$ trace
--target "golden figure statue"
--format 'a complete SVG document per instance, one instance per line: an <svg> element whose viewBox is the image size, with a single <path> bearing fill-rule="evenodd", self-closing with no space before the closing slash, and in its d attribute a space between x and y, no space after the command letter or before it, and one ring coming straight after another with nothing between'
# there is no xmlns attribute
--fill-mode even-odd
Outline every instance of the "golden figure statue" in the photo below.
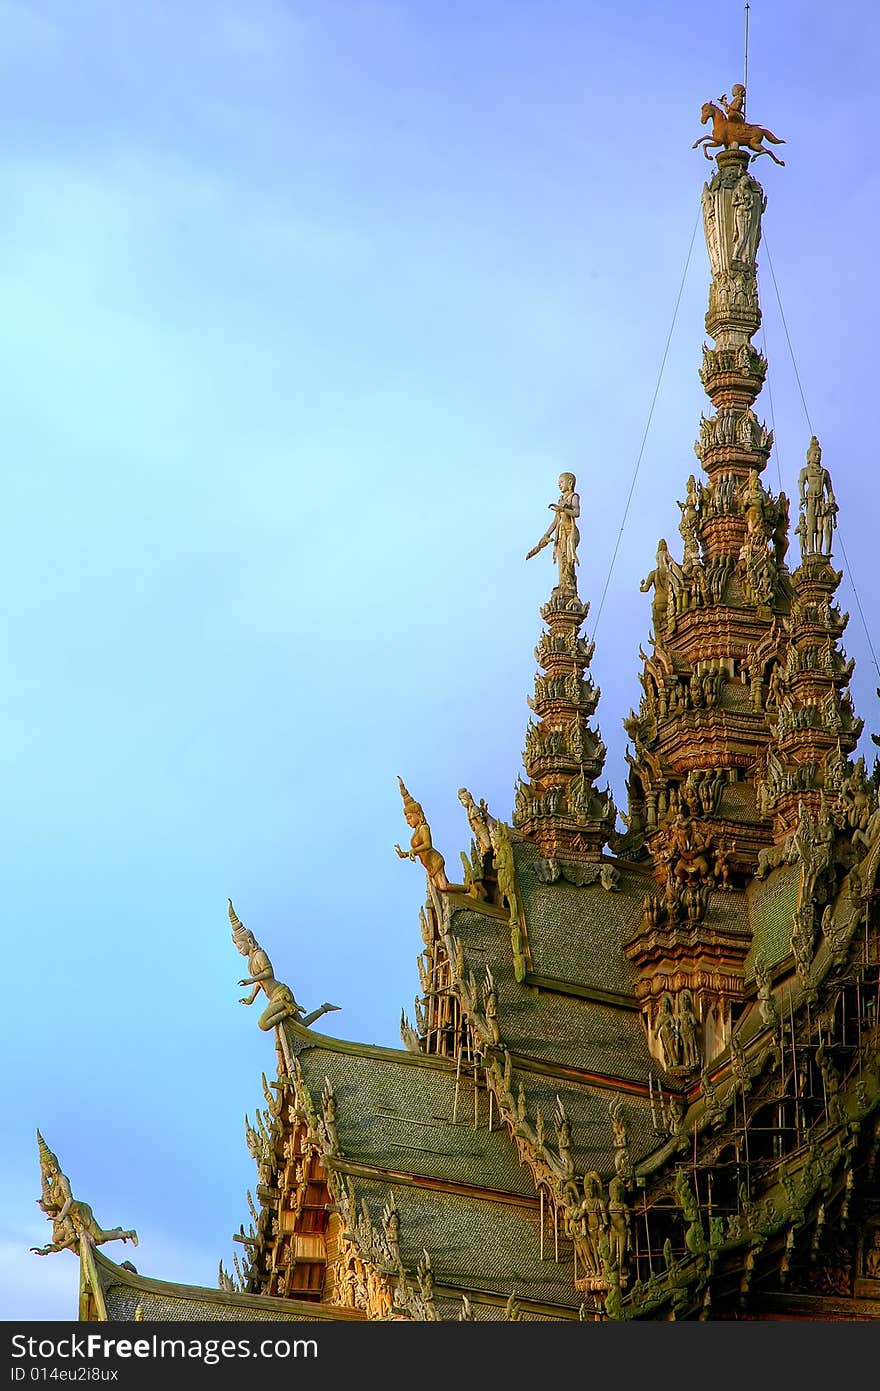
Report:
<svg viewBox="0 0 880 1391"><path fill-rule="evenodd" d="M558 566L559 579L558 589L576 592L575 568L578 564L577 547L580 539L576 520L580 513L579 497L575 489L576 479L574 474L565 472L559 478L560 497L557 502L548 505L555 514L553 521L539 541L526 555L526 559L532 558L552 540L554 544L553 557Z"/></svg>
<svg viewBox="0 0 880 1391"><path fill-rule="evenodd" d="M447 891L452 888L445 871L445 860L441 853L433 847L431 832L420 804L412 798L398 774L398 781L404 805L404 816L409 826L413 828L409 851L404 850L396 843L394 848L400 858L407 858L412 861L419 860L434 887L441 891Z"/></svg>
<svg viewBox="0 0 880 1391"><path fill-rule="evenodd" d="M737 494L746 522L749 535L764 543L768 536L766 499L760 481L757 469L751 468L748 477L741 485Z"/></svg>
<svg viewBox="0 0 880 1391"><path fill-rule="evenodd" d="M694 149L701 145L706 159L712 159L709 150L719 148L730 149L744 147L753 152L753 157L767 153L780 167L786 163L761 143L764 138L774 144L785 143L784 139L775 136L770 130L759 125L745 122L742 112L745 91L741 84L736 84L732 101L721 106L713 102L705 102L701 109L701 125L712 121L712 134L698 138L693 144Z"/></svg>
<svg viewBox="0 0 880 1391"><path fill-rule="evenodd" d="M798 482L803 525L800 530L802 556L819 555L830 556L832 547L832 533L837 524L836 517L838 510L829 472L821 464L822 452L818 439L812 435L806 454L806 465L800 472Z"/></svg>
<svg viewBox="0 0 880 1391"><path fill-rule="evenodd" d="M248 958L248 976L238 982L240 987L253 986L251 993L240 1000L243 1005L251 1005L261 990L267 995L268 1003L258 1022L260 1028L265 1031L270 1030L287 1018L292 1018L305 1027L309 1026L325 1013L341 1008L326 1002L307 1015L303 1015L303 1008L296 1000L290 987L275 978L271 962L252 934L238 919L230 898L228 910L234 944L239 952Z"/></svg>
<svg viewBox="0 0 880 1391"><path fill-rule="evenodd" d="M659 636L663 634L669 621L675 617L677 611L679 597L683 589L684 577L682 569L670 554L666 540L662 537L658 543L654 569L640 583L640 592L647 593L653 586L654 594L652 605L652 622L655 635Z"/></svg>
<svg viewBox="0 0 880 1391"><path fill-rule="evenodd" d="M719 100L725 111L728 121L732 123L744 123L745 119L744 113L745 87L740 83L734 83L731 89L731 100L727 99L726 94L722 94Z"/></svg>
<svg viewBox="0 0 880 1391"><path fill-rule="evenodd" d="M36 1201L52 1223L53 1241L45 1246L29 1248L36 1254L43 1256L65 1249L77 1251L80 1243L84 1239L96 1246L112 1240L130 1241L137 1246L136 1231L119 1228L104 1230L99 1226L89 1205L74 1199L69 1180L62 1171L57 1157L49 1148L37 1129L41 1174L41 1197Z"/></svg>
<svg viewBox="0 0 880 1391"><path fill-rule="evenodd" d="M495 823L495 819L489 812L484 799L478 805L472 795L467 788L462 787L458 791L458 798L465 810L470 828L482 854L488 854L492 848L491 830Z"/></svg>
<svg viewBox="0 0 880 1391"><path fill-rule="evenodd" d="M714 855L713 870L717 887L722 890L727 890L731 888L730 879L730 858L737 846L735 841L729 845L722 839L717 842Z"/></svg>
<svg viewBox="0 0 880 1391"><path fill-rule="evenodd" d="M689 990L682 990L679 1001L678 1024L682 1066L689 1069L697 1068L700 1064L699 1037L699 1021L695 1013L691 994Z"/></svg>
<svg viewBox="0 0 880 1391"><path fill-rule="evenodd" d="M677 1021L675 1017L672 998L669 994L665 994L662 998L659 1012L655 1026L655 1031L661 1045L663 1064L668 1069L676 1067L679 1061L680 1047Z"/></svg>

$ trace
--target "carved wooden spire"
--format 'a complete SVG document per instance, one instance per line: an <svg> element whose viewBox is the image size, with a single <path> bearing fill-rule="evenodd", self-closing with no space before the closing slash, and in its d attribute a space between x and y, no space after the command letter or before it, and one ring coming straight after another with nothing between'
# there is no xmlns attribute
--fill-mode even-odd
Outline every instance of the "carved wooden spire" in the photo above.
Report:
<svg viewBox="0 0 880 1391"><path fill-rule="evenodd" d="M848 687L854 666L838 645L849 618L831 601L843 576L830 563L837 508L829 472L822 466L820 444L814 435L808 448L806 464L799 476L800 516L797 528L802 559L792 576L793 591L789 613L781 625L786 646L775 645L764 709L774 736L758 786L764 813L773 813L776 841L793 831L804 809L817 816L822 805L844 797L852 777L863 780L864 766L851 772L848 761L861 734L864 722L856 717Z"/></svg>
<svg viewBox="0 0 880 1391"><path fill-rule="evenodd" d="M688 1070L679 1037L682 1005L696 1005L708 1059L729 1041L733 1007L742 997L745 961L751 940L719 891L740 890L781 860L785 837L833 836L833 825L865 823L873 799L863 762L848 762L862 729L846 690L852 670L838 644L847 620L831 602L841 576L829 563L837 506L818 442L812 438L799 482L801 565L789 573L789 503L784 493L774 498L760 481L774 440L752 409L766 374L766 363L750 341L761 323L756 262L766 198L749 169L746 126L720 133L717 169L701 193L711 279L706 327L716 346L704 348L701 377L714 411L702 419L696 450L707 481L690 476L681 510L682 560L678 562L663 539L642 591L652 590L652 654L642 652L644 700L624 723L632 742L625 854L648 855L659 890L645 897L643 922L624 947L638 974L636 993L645 1010L650 1047L668 1071ZM806 907L792 948L807 960L813 939Z"/></svg>
<svg viewBox="0 0 880 1391"><path fill-rule="evenodd" d="M578 596L576 578L579 502L574 474L561 474L559 502L550 505L555 518L527 559L553 541L559 577L548 602L540 609L547 626L534 653L542 671L536 676L534 696L528 701L538 720L529 722L523 758L528 781L518 781L513 824L537 844L546 858L598 859L615 823L616 813L609 789L599 794L593 784L602 772L606 750L599 734L590 728L586 720L595 712L600 693L587 674L594 648L579 633L590 608Z"/></svg>
<svg viewBox="0 0 880 1391"><path fill-rule="evenodd" d="M654 566L640 587L652 593L652 653L642 653L644 699L624 723L634 747L630 761L628 830L622 846L626 854L648 854L659 889L645 898L643 922L624 947L638 973L636 993L644 1008L651 1050L668 1071L694 1072L699 1060L683 1047L688 1027L701 1029L706 1059L717 1054L729 1040L734 1007L742 998L749 936L724 905L725 891L739 888L757 866L759 852L772 842L774 825L756 784L774 734L765 715L765 673L782 635L794 594L786 562L789 505L784 493L775 499L760 482L773 445L772 433L752 409L764 382L767 363L751 342L761 322L756 261L766 197L748 170L750 155L731 137L701 195L711 278L706 326L715 346L704 346L701 378L713 409L702 417L695 450L706 478L689 477L680 510L681 561L661 539Z"/></svg>
<svg viewBox="0 0 880 1391"><path fill-rule="evenodd" d="M713 409L702 421L695 449L707 481L690 476L680 509L681 562L661 540L655 565L641 587L652 592L653 654L644 659L644 700L624 724L634 745L629 784L630 804L628 841L634 849L647 840L655 862L663 847L663 829L682 813L704 823L700 834L714 845L736 843L730 866L748 872L774 831L756 796L755 771L772 737L764 712L765 672L754 660L788 614L793 592L786 562L789 502L784 493L775 498L760 481L773 445L772 433L752 408L763 384L767 363L750 341L761 323L756 271L766 195L748 170L749 151L726 147L717 156L717 169L702 191L703 221L712 276L706 326L715 346L704 346L701 378Z"/></svg>

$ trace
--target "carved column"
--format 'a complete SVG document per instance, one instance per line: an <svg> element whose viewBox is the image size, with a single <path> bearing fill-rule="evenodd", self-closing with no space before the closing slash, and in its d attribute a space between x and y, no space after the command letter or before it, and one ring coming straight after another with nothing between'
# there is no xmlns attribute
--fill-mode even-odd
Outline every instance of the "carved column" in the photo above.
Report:
<svg viewBox="0 0 880 1391"><path fill-rule="evenodd" d="M615 823L616 813L610 791L599 793L593 785L602 772L606 750L600 736L586 722L596 709L600 693L587 673L594 648L580 634L590 606L582 602L575 589L555 588L541 612L547 626L534 653L541 669L535 680L535 693L528 703L538 718L527 727L523 758L528 781L518 781L513 825L538 844L544 857L597 860Z"/></svg>

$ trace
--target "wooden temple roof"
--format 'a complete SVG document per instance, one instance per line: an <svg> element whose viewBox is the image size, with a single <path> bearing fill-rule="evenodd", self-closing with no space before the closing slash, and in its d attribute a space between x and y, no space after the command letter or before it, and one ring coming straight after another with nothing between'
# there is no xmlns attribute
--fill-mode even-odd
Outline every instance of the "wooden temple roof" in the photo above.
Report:
<svg viewBox="0 0 880 1391"><path fill-rule="evenodd" d="M129 1322L135 1320L173 1322L273 1322L282 1320L323 1322L332 1321L364 1321L364 1311L292 1299L281 1299L227 1290L165 1281L148 1277L114 1262L97 1249L83 1263L81 1279L80 1316L83 1321Z"/></svg>
<svg viewBox="0 0 880 1391"><path fill-rule="evenodd" d="M432 1319L877 1318L880 1295L880 766L852 760L862 728L846 689L853 668L837 645L848 620L831 601L842 576L829 563L837 505L815 436L799 481L801 565L788 567L789 501L761 484L773 436L752 411L767 365L750 341L760 325L756 254L765 199L737 142L720 152L702 197L712 277L702 379L715 413L700 420L701 482L691 475L681 509L682 562L660 541L652 574L651 655L641 652L643 701L623 723L632 743L625 833L609 790L597 789L606 749L591 719L600 697L588 673L594 647L579 632L590 608L576 591L578 497L573 474L561 474L554 522L528 557L553 541L559 579L545 605L524 761L509 826L460 789L473 839L463 854L464 884L451 884L420 805L399 779L412 841L400 858L420 861L427 875L415 1023L401 1019L404 1051L346 1042L317 1033L230 906L234 940L268 1001L260 1027L275 1031L278 1074L247 1137L259 1173L240 1291L200 1292L131 1276L96 1254L93 1263L108 1311L129 1318L136 1299L148 1317L212 1317L203 1309L310 1310L296 1316Z"/></svg>

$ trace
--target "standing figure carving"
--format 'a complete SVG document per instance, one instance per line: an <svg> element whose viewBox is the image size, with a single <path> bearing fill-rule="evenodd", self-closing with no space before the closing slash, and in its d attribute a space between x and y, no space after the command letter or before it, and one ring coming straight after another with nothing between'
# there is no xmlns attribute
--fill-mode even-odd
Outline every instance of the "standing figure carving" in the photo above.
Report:
<svg viewBox="0 0 880 1391"><path fill-rule="evenodd" d="M461 787L457 795L466 813L470 828L482 854L488 854L492 849L491 829L495 824L495 819L488 811L488 807L483 799L478 806L468 788Z"/></svg>
<svg viewBox="0 0 880 1391"><path fill-rule="evenodd" d="M806 453L806 465L799 474L800 507L802 515L798 530L803 558L816 555L831 556L832 531L836 526L836 516L838 509L832 486L829 472L821 464L822 451L817 438L812 436Z"/></svg>
<svg viewBox="0 0 880 1391"><path fill-rule="evenodd" d="M652 617L655 637L659 636L665 631L668 620L675 616L677 596L683 586L683 575L680 567L670 554L665 539L661 538L658 544L654 568L640 584L640 592L648 592L653 586Z"/></svg>
<svg viewBox="0 0 880 1391"><path fill-rule="evenodd" d="M721 233L719 229L716 202L713 190L709 185L705 185L702 194L702 202L705 236L712 274L713 278L719 275L723 267L721 252Z"/></svg>
<svg viewBox="0 0 880 1391"><path fill-rule="evenodd" d="M587 1259L594 1271L598 1271L601 1267L599 1252L600 1245L607 1229L608 1219L607 1209L604 1198L602 1180L597 1171L591 1171L585 1175L583 1182L584 1197L580 1206L584 1221L584 1231Z"/></svg>
<svg viewBox="0 0 880 1391"><path fill-rule="evenodd" d="M684 543L683 564L685 569L699 560L700 553L699 538L699 494L695 477L692 473L688 479L685 501L677 503L682 513L679 529Z"/></svg>
<svg viewBox="0 0 880 1391"><path fill-rule="evenodd" d="M692 997L689 990L683 990L680 997L678 1023L681 1048L681 1065L691 1070L700 1066L699 1039L698 1038L699 1022L694 1012Z"/></svg>
<svg viewBox="0 0 880 1391"><path fill-rule="evenodd" d="M745 259L745 249L748 243L752 204L752 199L746 176L743 176L738 182L733 192L734 226L734 259L740 260Z"/></svg>
<svg viewBox="0 0 880 1391"><path fill-rule="evenodd" d="M664 1066L667 1070L677 1067L679 1062L679 1039L678 1028L673 1009L673 1003L670 994L665 994L662 998L656 1026L656 1031L661 1047Z"/></svg>
<svg viewBox="0 0 880 1391"><path fill-rule="evenodd" d="M759 543L766 542L768 532L766 500L759 478L758 469L751 468L747 479L738 490L738 496L746 522L748 534Z"/></svg>
<svg viewBox="0 0 880 1391"><path fill-rule="evenodd" d="M785 558L789 544L789 500L785 492L780 492L777 500L772 535L772 542L775 562L778 568L785 563Z"/></svg>
<svg viewBox="0 0 880 1391"><path fill-rule="evenodd" d="M399 787L404 804L404 816L413 833L408 851L402 849L399 844L394 847L399 858L418 859L425 870L429 880L437 890L447 891L452 887L445 872L445 860L441 853L433 847L431 831L421 806L409 793L400 777L398 776Z"/></svg>
<svg viewBox="0 0 880 1391"><path fill-rule="evenodd" d="M766 208L767 200L758 183L747 174L743 174L737 182L732 195L734 227L733 259L754 267L761 234L761 217Z"/></svg>
<svg viewBox="0 0 880 1391"><path fill-rule="evenodd" d="M531 558L553 540L553 558L558 567L558 589L571 592L576 590L576 579L575 568L578 563L577 549L580 537L577 522L580 513L579 496L575 490L576 478L574 474L566 472L559 476L560 497L557 502L548 505L555 515L553 521L539 541L526 555L526 559Z"/></svg>
<svg viewBox="0 0 880 1391"><path fill-rule="evenodd" d="M718 889L727 890L731 888L730 879L730 857L736 847L736 842L732 842L730 846L722 838L716 845L713 867L713 871Z"/></svg>
<svg viewBox="0 0 880 1391"><path fill-rule="evenodd" d="M630 1244L629 1211L626 1199L626 1190L624 1182L618 1175L609 1180L608 1191L608 1203L607 1207L609 1226L609 1241L612 1257L618 1269L622 1270L627 1258Z"/></svg>

